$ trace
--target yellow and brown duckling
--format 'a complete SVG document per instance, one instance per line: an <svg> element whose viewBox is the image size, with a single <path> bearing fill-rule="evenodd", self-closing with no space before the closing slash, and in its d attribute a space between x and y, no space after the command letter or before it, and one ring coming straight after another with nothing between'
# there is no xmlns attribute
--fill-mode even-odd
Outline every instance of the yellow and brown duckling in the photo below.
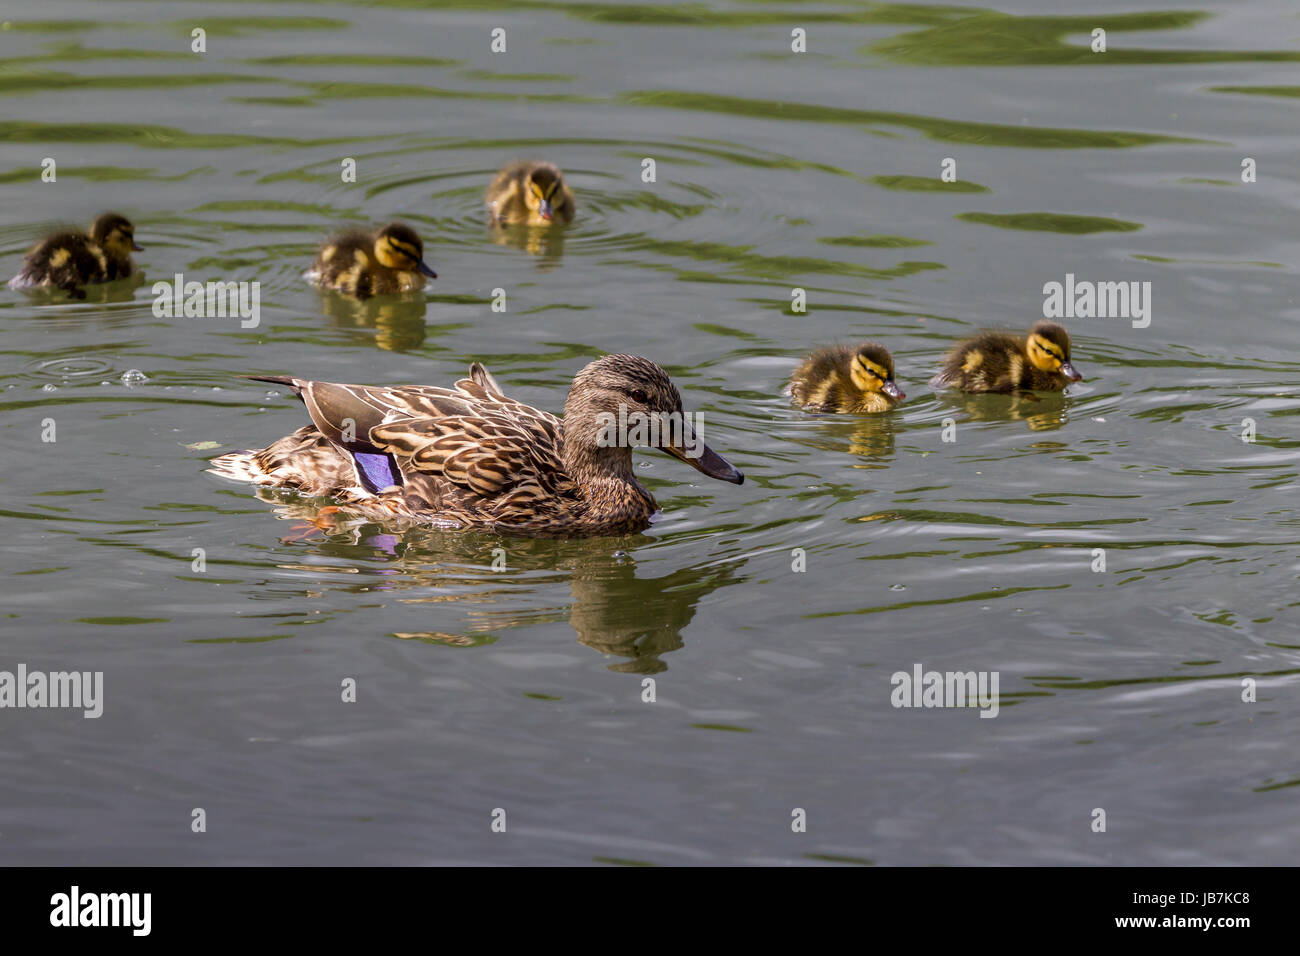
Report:
<svg viewBox="0 0 1300 956"><path fill-rule="evenodd" d="M551 163L520 161L509 165L500 171L488 187L485 198L491 224L503 226L518 225L549 226L557 220L566 224L572 221L576 208L574 195L567 185L559 168Z"/></svg>
<svg viewBox="0 0 1300 956"><path fill-rule="evenodd" d="M210 470L220 476L337 500L336 510L377 518L429 523L446 528L479 528L525 535L582 536L636 533L649 525L658 505L637 479L632 464L632 446L650 443L710 477L741 485L744 475L697 438L683 417L680 393L662 368L642 357L615 354L590 363L573 378L562 419L507 397L489 372L477 362L453 387L347 385L277 376L251 378L289 387L303 400L312 423L262 449L223 455L212 460ZM644 418L666 412L677 425L639 433L634 429L611 434L612 421L635 422L634 413Z"/></svg>
<svg viewBox="0 0 1300 956"><path fill-rule="evenodd" d="M88 233L77 230L60 231L43 238L25 257L22 269L9 283L12 288L48 287L62 289L75 299L85 298L85 285L114 281L131 276L134 270L130 252L144 250L134 242L134 226L127 218L115 213L104 213L95 220Z"/></svg>
<svg viewBox="0 0 1300 956"><path fill-rule="evenodd" d="M815 350L793 371L790 390L795 401L809 411L845 413L877 413L893 409L906 397L894 381L894 363L891 353L878 343L866 342L855 346L832 346Z"/></svg>
<svg viewBox="0 0 1300 956"><path fill-rule="evenodd" d="M1060 391L1071 383L1082 380L1082 376L1070 362L1070 337L1062 325L1041 320L1023 338L1014 334L987 331L960 343L947 354L939 372L930 384L937 386L951 386L967 392L1007 393L1019 390Z"/></svg>
<svg viewBox="0 0 1300 956"><path fill-rule="evenodd" d="M425 286L425 277L436 279L437 275L424 260L423 243L417 232L401 222L392 222L373 232L358 229L346 230L330 237L323 243L311 268L306 274L309 279L323 287L336 290L363 300L378 295L390 295L419 290Z"/></svg>

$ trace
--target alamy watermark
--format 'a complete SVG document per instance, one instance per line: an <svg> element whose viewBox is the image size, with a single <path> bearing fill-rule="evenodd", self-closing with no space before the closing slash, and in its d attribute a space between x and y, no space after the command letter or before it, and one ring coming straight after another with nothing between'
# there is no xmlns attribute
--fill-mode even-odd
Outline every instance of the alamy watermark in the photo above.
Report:
<svg viewBox="0 0 1300 956"><path fill-rule="evenodd" d="M1043 286L1044 301L1043 316L1050 319L1073 318L1130 318L1133 328L1147 328L1151 322L1151 281L1094 282L1086 280L1076 281L1074 273L1066 273L1065 282L1050 281Z"/></svg>
<svg viewBox="0 0 1300 956"><path fill-rule="evenodd" d="M29 671L25 663L19 663L15 672L0 669L0 708L69 708L82 709L84 718L99 718L103 711L103 672Z"/></svg>
<svg viewBox="0 0 1300 956"><path fill-rule="evenodd" d="M185 280L183 274L176 273L172 282L160 281L153 284L152 291L154 295L153 314L160 318L196 317L200 318L239 317L241 328L256 328L260 322L260 281L201 282Z"/></svg>
<svg viewBox="0 0 1300 956"><path fill-rule="evenodd" d="M1000 710L999 686L1000 671L937 672L923 670L923 664L915 663L912 672L897 671L890 677L894 689L891 693L891 703L896 708L924 707L929 708L947 707L951 708L980 707L980 718L995 718Z"/></svg>
<svg viewBox="0 0 1300 956"><path fill-rule="evenodd" d="M100 893L82 892L79 886L71 885L69 893L57 893L51 896L50 925L56 927L130 927L134 936L148 936L151 931L151 892Z"/></svg>

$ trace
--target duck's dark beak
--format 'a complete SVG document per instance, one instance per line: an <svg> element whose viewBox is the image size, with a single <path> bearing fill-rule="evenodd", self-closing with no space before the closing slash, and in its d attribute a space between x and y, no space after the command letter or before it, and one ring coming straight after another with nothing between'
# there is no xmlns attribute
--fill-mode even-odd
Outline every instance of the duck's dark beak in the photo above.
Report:
<svg viewBox="0 0 1300 956"><path fill-rule="evenodd" d="M743 473L697 438L687 425L683 446L665 443L661 449L709 477L739 485L744 483Z"/></svg>
<svg viewBox="0 0 1300 956"><path fill-rule="evenodd" d="M539 205L538 212L541 219L548 222L552 221L553 217L553 206L548 200L541 200Z"/></svg>
<svg viewBox="0 0 1300 956"><path fill-rule="evenodd" d="M428 277L433 279L437 279L437 275L435 271L422 260L421 259L418 266L419 272Z"/></svg>
<svg viewBox="0 0 1300 956"><path fill-rule="evenodd" d="M1068 362L1064 362L1059 369L1060 374L1067 378L1070 382L1076 382L1081 381L1084 377Z"/></svg>
<svg viewBox="0 0 1300 956"><path fill-rule="evenodd" d="M898 387L894 381L886 381L881 390L888 396L897 401L901 401L907 397Z"/></svg>
<svg viewBox="0 0 1300 956"><path fill-rule="evenodd" d="M132 239L131 249L138 252L146 249L133 240Z"/></svg>

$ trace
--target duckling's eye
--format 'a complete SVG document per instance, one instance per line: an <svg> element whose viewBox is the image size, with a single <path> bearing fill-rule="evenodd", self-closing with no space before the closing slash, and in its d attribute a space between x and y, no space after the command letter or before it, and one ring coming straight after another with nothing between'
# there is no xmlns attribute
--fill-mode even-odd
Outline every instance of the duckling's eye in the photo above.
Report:
<svg viewBox="0 0 1300 956"><path fill-rule="evenodd" d="M859 368L868 375L882 382L886 380L886 376L882 374L879 370L871 366L861 362L859 362Z"/></svg>
<svg viewBox="0 0 1300 956"><path fill-rule="evenodd" d="M646 404L648 401L648 396L646 392L637 388L630 393L632 399L639 404Z"/></svg>

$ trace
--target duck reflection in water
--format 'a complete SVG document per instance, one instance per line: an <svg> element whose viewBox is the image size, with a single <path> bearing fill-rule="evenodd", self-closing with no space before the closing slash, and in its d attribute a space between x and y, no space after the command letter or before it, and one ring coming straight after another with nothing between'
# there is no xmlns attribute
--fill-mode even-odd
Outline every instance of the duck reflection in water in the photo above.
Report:
<svg viewBox="0 0 1300 956"><path fill-rule="evenodd" d="M50 305L67 305L71 303L77 306L88 305L127 303L136 300L136 289L150 284L143 273L137 270L129 276L108 282L90 284L80 287L78 295L70 300L69 296L61 289L48 287L38 287L26 290L32 303L39 306ZM144 308L147 313L150 305L145 303ZM154 301L151 295L149 302Z"/></svg>
<svg viewBox="0 0 1300 956"><path fill-rule="evenodd" d="M310 548L317 558L335 558L338 566L364 570L359 580L345 587L369 593L400 592L402 605L465 603L464 622L456 631L395 631L395 637L456 646L479 646L500 641L505 631L567 618L580 643L617 660L607 666L614 672L650 675L668 669L663 656L684 646L682 633L692 620L701 597L739 580L734 564L684 568L656 577L639 574L631 550L654 545L655 539L646 535L580 539L531 539L437 530L424 527L400 528L346 515L284 492L262 488L255 493L261 500L274 504L277 516L298 525L280 541L285 546ZM572 599L568 605L507 609L501 605L531 603L515 600L528 593L546 595L566 579ZM331 565L317 563L281 564L284 569L320 572Z"/></svg>
<svg viewBox="0 0 1300 956"><path fill-rule="evenodd" d="M799 430L791 436L793 441L818 450L852 454L868 460L859 467L872 468L888 468L895 454L895 436L901 426L894 416L849 416L828 414L808 423L801 423Z"/></svg>
<svg viewBox="0 0 1300 956"><path fill-rule="evenodd" d="M322 313L338 327L352 333L361 341L371 340L379 348L389 351L402 352L417 349L425 341L427 300L423 293L415 292L360 300L328 291L322 291L320 296Z"/></svg>
<svg viewBox="0 0 1300 956"><path fill-rule="evenodd" d="M564 252L565 231L560 227L523 224L516 224L504 226L493 226L490 230L490 237L497 245L513 247L538 258L537 268L545 270L557 266Z"/></svg>
<svg viewBox="0 0 1300 956"><path fill-rule="evenodd" d="M944 404L962 411L969 421L1023 421L1031 431L1047 431L1059 429L1069 422L1069 411L1073 400L1062 392L1037 392L1021 391L1008 394L995 394L948 392L943 395Z"/></svg>

